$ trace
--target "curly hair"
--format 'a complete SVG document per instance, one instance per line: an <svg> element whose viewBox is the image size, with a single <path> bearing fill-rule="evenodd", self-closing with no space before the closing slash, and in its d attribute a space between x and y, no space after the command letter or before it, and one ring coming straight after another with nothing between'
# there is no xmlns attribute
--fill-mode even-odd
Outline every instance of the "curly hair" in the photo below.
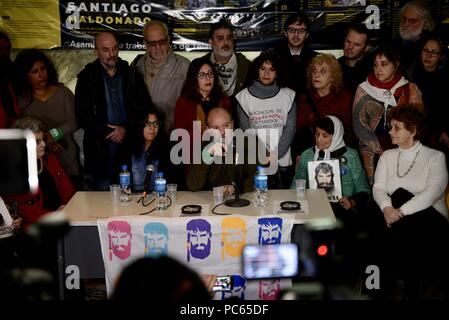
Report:
<svg viewBox="0 0 449 320"><path fill-rule="evenodd" d="M183 87L181 91L181 95L186 97L190 100L194 102L200 103L202 100L202 96L199 91L198 82L198 74L200 69L205 65L210 66L213 72L213 76L214 82L211 92L209 96L211 102L218 105L221 99L225 96L221 87L218 81L218 77L213 64L209 59L202 57L193 60L190 64L187 73L186 79L184 83Z"/></svg>
<svg viewBox="0 0 449 320"><path fill-rule="evenodd" d="M317 57L312 58L308 65L307 70L307 88L311 88L313 83L312 78L312 72L313 66L317 65L321 65L325 63L330 66L331 76L333 79L330 89L331 93L336 93L340 91L343 87L343 75L341 67L338 61L334 55L321 53L316 56Z"/></svg>
<svg viewBox="0 0 449 320"><path fill-rule="evenodd" d="M12 128L19 129L23 129L23 130L27 129L33 132L33 133L46 132L47 128L43 121L39 119L32 117L22 117L18 119L17 119L13 125L12 124Z"/></svg>
<svg viewBox="0 0 449 320"><path fill-rule="evenodd" d="M47 56L42 52L38 50L34 49L30 49L22 51L18 54L14 62L16 72L15 79L15 84L16 92L21 95L30 95L32 91L31 85L28 80L28 73L33 67L35 63L41 61L45 66L47 71L48 79L48 85L59 85L58 76L56 70L54 66Z"/></svg>
<svg viewBox="0 0 449 320"><path fill-rule="evenodd" d="M407 104L399 107L394 107L390 109L387 115L388 123L389 125L393 119L404 124L405 129L411 132L415 131L414 141L418 141L420 138L422 133L423 121L423 115L417 108L412 105Z"/></svg>
<svg viewBox="0 0 449 320"><path fill-rule="evenodd" d="M272 67L276 70L276 76L275 80L277 85L280 87L285 87L285 81L281 62L281 58L275 53L271 51L263 51L259 56L254 59L252 66L251 76L251 80L258 80L259 76L259 70L265 62L271 63Z"/></svg>

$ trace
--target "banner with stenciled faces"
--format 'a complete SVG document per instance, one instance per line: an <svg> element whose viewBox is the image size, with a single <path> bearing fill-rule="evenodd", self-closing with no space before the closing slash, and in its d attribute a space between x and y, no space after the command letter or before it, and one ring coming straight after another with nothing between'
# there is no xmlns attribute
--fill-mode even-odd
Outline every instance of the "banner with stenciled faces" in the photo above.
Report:
<svg viewBox="0 0 449 320"><path fill-rule="evenodd" d="M223 299L232 296L237 296L242 299L256 300L261 299L266 300L275 299L281 290L291 286L291 280L287 279L254 280L248 281L241 276L241 257L243 246L251 244L269 245L290 242L292 229L294 222L293 217L266 216L262 217L254 217L238 215L227 216L202 216L173 218L153 217L115 217L110 219L98 220L98 227L105 270L107 290L109 295L113 292L114 286L122 270L134 261L142 257L158 255L169 255L201 274L232 275L234 286L232 292L216 292L214 299Z"/></svg>

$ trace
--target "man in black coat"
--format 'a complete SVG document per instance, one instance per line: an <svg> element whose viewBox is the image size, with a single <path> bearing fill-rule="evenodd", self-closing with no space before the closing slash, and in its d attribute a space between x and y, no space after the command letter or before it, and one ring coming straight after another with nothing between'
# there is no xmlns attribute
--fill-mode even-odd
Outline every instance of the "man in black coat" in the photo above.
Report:
<svg viewBox="0 0 449 320"><path fill-rule="evenodd" d="M130 152L126 142L129 121L131 116L127 98L128 94L129 78L130 71L128 63L118 57L118 42L113 33L103 32L97 35L95 39L95 52L98 58L94 62L87 64L79 74L75 92L75 110L79 127L84 129L83 149L84 153L84 182L87 190L108 190L110 184L117 183L122 164L129 164Z"/></svg>

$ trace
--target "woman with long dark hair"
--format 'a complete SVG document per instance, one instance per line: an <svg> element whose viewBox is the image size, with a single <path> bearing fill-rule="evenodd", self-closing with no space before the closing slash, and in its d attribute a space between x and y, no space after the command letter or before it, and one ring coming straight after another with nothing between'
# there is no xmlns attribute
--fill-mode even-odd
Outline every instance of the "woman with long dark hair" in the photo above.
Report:
<svg viewBox="0 0 449 320"><path fill-rule="evenodd" d="M223 107L231 110L230 100L223 92L221 86L219 85L217 76L212 63L209 59L203 58L199 58L193 60L190 64L185 82L180 96L177 101L174 116L174 127L186 129L192 138L193 128L193 121L201 121L201 132L206 131L206 117L209 110L215 107Z"/></svg>
<svg viewBox="0 0 449 320"><path fill-rule="evenodd" d="M77 129L77 124L74 109L74 95L68 88L58 82L58 76L56 70L51 62L46 55L36 49L31 49L20 52L17 56L14 63L16 72L15 87L17 94L18 103L24 116L34 117L43 121L50 130L45 133L45 137L48 149L57 156L66 172L67 172L75 184L79 186L79 171L77 147L73 138L73 134Z"/></svg>

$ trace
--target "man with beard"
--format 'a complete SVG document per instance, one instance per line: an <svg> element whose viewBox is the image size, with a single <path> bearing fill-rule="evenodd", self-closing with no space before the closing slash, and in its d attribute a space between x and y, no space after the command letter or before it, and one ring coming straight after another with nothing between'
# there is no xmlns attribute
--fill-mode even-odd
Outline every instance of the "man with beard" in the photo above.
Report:
<svg viewBox="0 0 449 320"><path fill-rule="evenodd" d="M211 226L209 222L203 219L195 219L188 222L186 226L187 232L187 261L190 262L190 256L191 256L197 259L203 259L207 258L210 254L211 250L211 236L212 238Z"/></svg>
<svg viewBox="0 0 449 320"><path fill-rule="evenodd" d="M158 222L151 222L144 225L145 249L144 253L146 257L151 257L163 255L168 255L168 239L169 239L167 226L165 224Z"/></svg>
<svg viewBox="0 0 449 320"><path fill-rule="evenodd" d="M218 75L219 82L223 89L224 93L228 96L233 96L246 86L251 63L243 54L234 52L235 45L232 25L224 18L216 23L212 24L209 33L209 43L212 49L213 50L204 56L204 57L211 60L214 65Z"/></svg>
<svg viewBox="0 0 449 320"><path fill-rule="evenodd" d="M109 241L109 260L112 261L112 257L115 256L121 260L125 260L130 257L131 253L131 239L132 241L131 227L129 223L125 221L112 221L107 224L107 229Z"/></svg>
<svg viewBox="0 0 449 320"><path fill-rule="evenodd" d="M280 244L282 236L282 224L283 220L280 218L258 218L259 230L259 234L258 241L259 245L263 245Z"/></svg>
<svg viewBox="0 0 449 320"><path fill-rule="evenodd" d="M315 172L315 178L317 183L317 187L325 189L326 193L331 192L334 190L334 176L333 169L331 165L325 162L320 162L317 167L316 165Z"/></svg>
<svg viewBox="0 0 449 320"><path fill-rule="evenodd" d="M85 187L90 190L108 190L110 184L118 182L119 171L121 165L129 162L130 154L127 150L125 140L129 115L129 108L127 98L127 92L130 71L128 63L118 57L119 50L117 40L113 33L101 32L95 37L95 53L98 58L93 62L88 64L78 75L78 79L75 91L75 111L79 127L84 129L83 147L84 155L84 179Z"/></svg>
<svg viewBox="0 0 449 320"><path fill-rule="evenodd" d="M428 8L420 1L412 1L405 4L400 11L400 24L399 29L400 37L399 44L401 55L401 66L405 69L407 69L420 58L420 48L423 46L421 42L424 34L434 30L435 24Z"/></svg>

